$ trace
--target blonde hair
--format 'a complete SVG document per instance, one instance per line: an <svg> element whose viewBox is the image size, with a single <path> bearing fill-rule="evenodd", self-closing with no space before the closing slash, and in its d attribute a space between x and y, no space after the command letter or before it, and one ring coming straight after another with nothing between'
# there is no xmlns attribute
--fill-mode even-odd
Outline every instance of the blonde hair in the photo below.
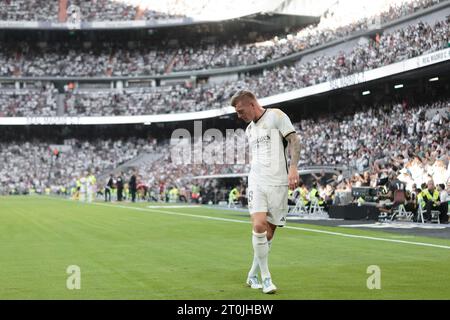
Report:
<svg viewBox="0 0 450 320"><path fill-rule="evenodd" d="M243 99L249 99L256 100L256 98L255 94L250 91L246 90L239 90L232 96L231 101L231 106L235 107L238 102Z"/></svg>

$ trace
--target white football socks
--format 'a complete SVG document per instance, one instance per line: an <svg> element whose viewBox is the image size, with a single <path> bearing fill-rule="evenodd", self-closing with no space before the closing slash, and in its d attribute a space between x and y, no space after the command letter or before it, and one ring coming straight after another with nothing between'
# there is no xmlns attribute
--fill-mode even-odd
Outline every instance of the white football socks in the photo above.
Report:
<svg viewBox="0 0 450 320"><path fill-rule="evenodd" d="M252 267L249 273L249 277L256 275L259 266L261 273L262 280L266 278L266 277L270 277L268 266L268 255L270 247L271 241L267 241L267 232L261 233L257 233L253 231L252 242L254 250L254 257Z"/></svg>
<svg viewBox="0 0 450 320"><path fill-rule="evenodd" d="M252 277L256 276L259 270L259 265L258 260L256 254L257 253L254 253L252 265L250 270L248 274L249 279L251 277ZM271 247L273 238L272 240L268 240L269 254Z"/></svg>

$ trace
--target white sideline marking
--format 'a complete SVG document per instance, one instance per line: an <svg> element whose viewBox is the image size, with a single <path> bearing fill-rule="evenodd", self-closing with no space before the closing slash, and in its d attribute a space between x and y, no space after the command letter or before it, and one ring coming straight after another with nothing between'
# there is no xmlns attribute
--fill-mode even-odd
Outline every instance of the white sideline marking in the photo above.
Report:
<svg viewBox="0 0 450 320"><path fill-rule="evenodd" d="M357 235L348 234L323 230L304 228L302 227L286 226L282 228L289 229L298 230L339 236L352 238L356 238L370 240L381 241L414 245L432 247L437 248L450 249L450 246L418 242L401 240ZM223 218L201 215L190 214L178 212L173 212L162 210L141 208L139 207L133 207L121 205L116 205L100 203L85 203L90 204L115 208L121 208L147 212L150 211L162 213L170 215L174 215L191 217L212 220L249 224L251 221L246 221L233 219ZM74 201L67 199L63 199L69 201Z"/></svg>
<svg viewBox="0 0 450 320"><path fill-rule="evenodd" d="M185 208L200 207L200 205L165 205L167 206L161 205L151 205L146 207L151 209L156 208L171 208L169 209L176 208Z"/></svg>
<svg viewBox="0 0 450 320"><path fill-rule="evenodd" d="M339 227L353 228L357 228L361 227L379 229L386 229L390 228L393 229L410 229L417 228L433 230L440 230L448 228L444 225L437 224L435 225L428 225L420 223L414 223L410 222L402 223L401 222L395 223L386 223L376 222L378 223L369 224L365 224L345 225L339 225Z"/></svg>

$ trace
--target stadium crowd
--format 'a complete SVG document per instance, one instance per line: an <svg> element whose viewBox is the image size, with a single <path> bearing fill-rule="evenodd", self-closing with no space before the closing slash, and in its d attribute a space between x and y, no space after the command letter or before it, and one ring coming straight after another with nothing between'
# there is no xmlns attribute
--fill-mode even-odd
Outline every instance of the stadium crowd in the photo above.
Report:
<svg viewBox="0 0 450 320"><path fill-rule="evenodd" d="M149 88L131 89L125 89L121 92L114 90L100 91L67 90L65 101L65 114L72 115L124 115L166 113L172 113L186 111L196 111L225 107L234 91L243 88L248 88L261 97L269 96L317 84L386 65L423 54L446 48L449 42L449 21L438 21L433 26L420 22L383 35L378 39L362 44L358 44L350 53L340 53L334 56L317 55L311 61L305 62L301 60L293 65L286 65L264 70L262 75L249 76L239 80L216 84L209 83L194 85L190 83ZM27 106L20 105L21 110L28 106L32 108L38 103L32 100L42 98L36 94L31 94ZM2 112L7 116L17 116L17 108L8 108ZM89 60L82 65L91 65L102 69L102 65ZM69 70L81 65L71 64L67 60L65 64ZM56 115L56 109L50 108L45 115ZM59 58L55 55L55 60L50 63L57 72L56 62ZM31 114L34 110L22 110L21 114ZM0 92L0 97L7 100L10 93L4 98L4 93ZM34 115L43 115L35 112Z"/></svg>
<svg viewBox="0 0 450 320"><path fill-rule="evenodd" d="M449 42L449 21L438 21L433 26L420 22L383 35L377 39L357 45L350 53L340 53L334 56L317 55L310 61L304 62L300 61L292 65L286 65L264 70L261 75L247 76L242 79L218 84L209 83L194 85L190 83L138 89L125 89L121 92L114 90L99 91L67 90L65 101L65 112L69 115L123 115L186 112L225 107L233 93L240 88L248 88L261 97L269 96L317 84L386 65L423 54L446 48ZM106 60L98 61L90 60L89 56L84 58L78 57L79 63L70 63L70 59L59 61L59 54L53 53L53 58L43 65L44 69L37 68L38 58L27 67L28 70L35 70L34 75L59 74L63 70L80 70L89 66L97 70L105 68L111 63ZM47 115L57 115L54 107L35 109L40 103L32 100L43 100L38 94L25 93L27 105L20 104L21 114ZM18 116L17 109L9 107L1 112L6 116ZM10 93L5 94L0 91L0 99L8 99ZM54 99L49 91L45 91L45 96ZM4 66L3 71L11 69ZM88 74L95 75L95 71Z"/></svg>
<svg viewBox="0 0 450 320"><path fill-rule="evenodd" d="M105 0L69 0L67 3L67 15L70 16L76 13L78 15L77 19L88 22L95 21L126 21L143 19L148 20L166 19L184 17L183 15L166 12L160 12L143 8L128 2ZM0 20L13 21L45 21L58 22L59 0L3 0L0 9Z"/></svg>
<svg viewBox="0 0 450 320"><path fill-rule="evenodd" d="M231 41L227 43L203 45L193 45L189 43L181 43L175 49L163 44L164 50L154 48L154 43L136 43L137 47L129 48L111 43L96 44L93 48L80 47L66 43L48 44L44 46L33 45L29 43L16 43L5 46L4 50L8 49L18 59L12 59L8 56L0 57L0 61L3 66L1 75L11 76L15 72L23 76L118 76L155 75L172 72L251 65L269 61L327 43L334 40L345 37L355 32L367 29L369 21L379 21L386 22L414 12L419 8L425 8L441 1L426 0L428 1L404 1L399 6L393 5L380 12L374 17L365 18L359 21L345 20L350 24L342 26L339 22L342 17L329 13L321 19L319 24L300 29L293 34L289 34L267 40L254 43L242 43ZM392 41L400 41L403 45L405 39L413 42L418 40L414 37L423 37L430 34L429 26L424 26L429 29L417 35L417 31L409 30L410 34L402 35L396 35ZM445 28L449 25L444 25L441 31L438 25L436 33L444 33L444 37L448 38ZM89 16L96 11L89 5L90 11ZM433 39L433 44L437 43L440 39ZM98 12L109 12L105 9ZM415 43L423 47L423 43ZM424 38L420 42L427 42Z"/></svg>
<svg viewBox="0 0 450 320"><path fill-rule="evenodd" d="M347 178L341 175L328 179L326 183L319 179L316 186L319 194L329 200L335 192L351 191L352 186L366 186L377 187L393 179L398 179L404 182L408 191L431 180L437 185L442 184L448 186L450 177L450 100L445 99L437 102L411 105L406 102L386 104L366 107L349 115L342 114L324 115L316 119L306 119L294 124L303 143L299 166L304 167L310 165L332 165L341 166L355 173ZM203 150L211 154L219 154L224 150L233 155L234 163L230 164L225 159L221 162L186 163L187 156L170 147L167 141L156 144L156 140L132 139L114 142L110 140L77 141L71 140L65 142L70 150L55 152L50 143L38 142L14 143L2 143L0 150L0 159L4 164L0 171L2 193L9 193L13 190L26 190L30 188L69 188L77 178L89 170L96 174L104 173L112 170L125 161L130 160L143 153L154 153L163 155L157 162L142 165L137 168L138 181L148 189L166 191L174 187L185 190L190 190L195 182L203 190L211 190L216 188L217 181L213 179L194 180L195 176L232 173L245 173L249 171L248 156L238 162L238 155L242 156L242 146L245 142L244 135L238 135L236 144L227 144L225 139L221 144L214 140L203 142ZM102 190L106 181L99 181L98 190Z"/></svg>
<svg viewBox="0 0 450 320"><path fill-rule="evenodd" d="M54 22L58 21L59 1L33 0L2 0L0 7L0 20L7 21L50 21Z"/></svg>
<svg viewBox="0 0 450 320"><path fill-rule="evenodd" d="M229 67L256 64L276 59L311 48L328 43L337 39L346 37L356 32L366 30L374 23L383 24L437 4L444 1L434 0L426 0L424 1L403 1L395 3L387 3L379 8L380 12L366 17L364 11L359 11L357 20L354 15L348 12L336 12L330 9L322 16L318 24L299 29L292 33L255 43L247 44L232 43L219 47L211 47L202 51L187 47L176 56L173 66L173 71L184 71L202 69L206 67Z"/></svg>
<svg viewBox="0 0 450 320"><path fill-rule="evenodd" d="M71 8L78 7L81 21L112 21L151 20L178 18L189 16L198 17L212 15L217 7L214 3L208 0L194 2L177 0L155 1L147 5L134 0L121 1L107 0L93 0L89 1L79 0L68 0L67 5L67 14L71 15ZM367 10L357 12L364 19L354 19L345 4L344 0L340 6L330 9L321 17L328 20L327 26L334 25L350 21L354 25L353 29L362 28L376 18L383 22L392 20L446 0L405 0L389 1L383 0L376 9L383 11L375 16L363 16L373 13ZM0 20L24 21L58 21L59 1L29 0L4 0L0 9ZM222 10L232 9L236 11L236 0L230 0L228 6L221 5ZM247 8L257 6L257 1L253 0L246 4ZM342 33L347 30L343 29Z"/></svg>
<svg viewBox="0 0 450 320"><path fill-rule="evenodd" d="M78 140L74 139L66 140L63 146L46 142L36 141L0 143L0 160L3 164L0 168L0 193L22 192L29 189L42 190L49 188L53 191L58 191L62 188L68 188L74 181L88 172L97 174L105 170L111 170L123 163L134 158L142 152L153 152L157 140L136 138L132 139L114 141L110 139L86 140Z"/></svg>
<svg viewBox="0 0 450 320"><path fill-rule="evenodd" d="M48 82L49 83L37 84L37 88L33 88L25 90L6 89L0 91L0 117L7 116L21 116L25 117L38 115L45 116L56 116L57 112L57 106L56 99L57 89L54 88L53 84Z"/></svg>
<svg viewBox="0 0 450 320"><path fill-rule="evenodd" d="M225 13L220 10L229 12L234 11L236 16L248 14L249 9L253 12L258 11L254 8L260 6L257 0L249 0L244 3L238 0L228 0L227 3L219 3L209 0L198 0L194 1L186 0L147 0L143 1L139 0L70 0L61 3L66 6L67 16L76 15L76 19L84 22L101 21L121 21L144 20L164 20L178 18L195 17L201 19L206 19ZM46 21L57 22L60 0L3 0L0 9L0 20L24 21Z"/></svg>
<svg viewBox="0 0 450 320"><path fill-rule="evenodd" d="M62 109L57 104L57 91L52 83L37 83L25 89L0 88L0 116L50 116L63 115L80 116L133 115L207 110L226 106L231 95L238 89L246 88L263 97L317 84L439 50L449 46L449 17L431 24L416 22L360 42L349 51L343 51L333 56L316 54L310 60L302 59L294 63L263 70L260 75L247 75L239 80L216 84L206 83L162 86L149 88L114 90L89 90L66 88ZM390 181L401 181L412 195L431 182L448 189L450 174L449 112L450 102L447 98L433 103L411 104L406 101L365 107L349 116L336 114L322 116L317 119L304 119L295 124L303 144L299 166L318 165L339 165L355 173L346 178L341 174L325 179L323 174L313 177L313 187L324 201L330 203L337 192L348 192L356 186L384 187ZM46 45L24 44L4 45L0 53L0 76L77 76L156 75L164 73L255 64L268 61L326 43L369 28L373 25L394 20L443 1L433 0L400 1L376 14L355 20L330 9L317 24L280 38L249 44L234 42L218 45L200 46L183 46L173 49L147 49L145 44L132 49L105 43L86 48L77 48L65 43ZM103 174L144 153L158 153L162 155L160 161L140 166L137 173L139 184L149 191L149 199L163 199L174 189L180 189L185 201L219 188L216 179L193 180L194 176L248 172L248 163L230 165L224 163L180 164L174 160L167 142L156 145L156 140L128 139L116 141L100 139L95 140L66 141L62 148L42 141L0 143L0 194L49 189L61 191L73 188L79 178L90 173ZM132 20L139 16L135 6L98 0L88 5L84 1L74 0L68 3L81 8L81 15L89 21L102 20ZM9 20L56 19L56 15L47 14L55 9L55 3L49 2L40 6L34 1L6 0L6 6L0 6L0 19ZM205 148L230 149L236 155L237 147L244 144L242 136L236 145L215 142L205 143ZM146 12L139 17L147 19L163 19L172 15L159 15L155 12ZM102 191L107 181L99 181L97 189Z"/></svg>
<svg viewBox="0 0 450 320"><path fill-rule="evenodd" d="M87 1L81 0L70 0L68 4L68 9L71 6L75 6L80 9L81 19L83 21L119 21L142 20L160 20L177 18L181 18L185 17L185 14L175 13L174 8L169 8L164 11L151 10L140 5L135 1L122 1L100 0ZM187 1L177 1L181 5L190 3Z"/></svg>

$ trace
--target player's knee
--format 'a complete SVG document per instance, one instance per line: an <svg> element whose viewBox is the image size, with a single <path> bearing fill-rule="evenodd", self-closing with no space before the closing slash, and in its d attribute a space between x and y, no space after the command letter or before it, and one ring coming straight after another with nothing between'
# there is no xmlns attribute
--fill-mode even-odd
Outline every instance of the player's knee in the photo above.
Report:
<svg viewBox="0 0 450 320"><path fill-rule="evenodd" d="M265 222L261 221L255 221L253 224L253 230L257 233L263 233L267 231L267 224Z"/></svg>

